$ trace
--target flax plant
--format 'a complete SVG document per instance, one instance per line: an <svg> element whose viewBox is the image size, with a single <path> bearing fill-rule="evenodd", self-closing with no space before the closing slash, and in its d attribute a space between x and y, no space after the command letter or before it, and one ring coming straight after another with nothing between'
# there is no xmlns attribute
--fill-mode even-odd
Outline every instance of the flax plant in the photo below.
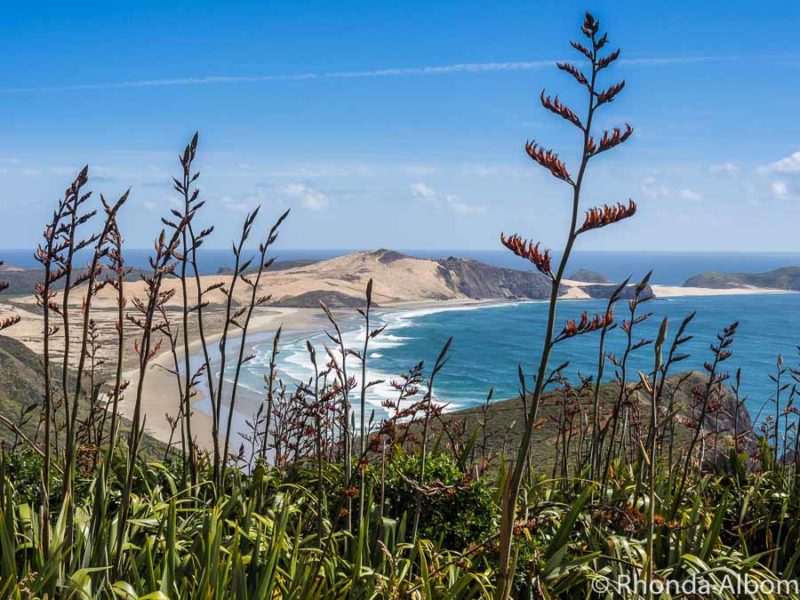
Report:
<svg viewBox="0 0 800 600"><path fill-rule="evenodd" d="M366 481L363 466L361 462L366 455L367 445L366 410L366 395L369 388L379 382L367 382L367 369L369 341L379 335L385 329L385 325L374 330L370 328L370 321L372 302L373 280L369 279L366 289L366 303L364 309L357 309L364 320L364 342L360 353L355 353L361 364L361 374L359 428L360 459L358 465L361 476L361 484L359 490L359 515L363 515L365 507Z"/></svg>
<svg viewBox="0 0 800 600"><path fill-rule="evenodd" d="M645 302L649 301L652 297L646 292L651 273L647 273L643 279L635 286L633 296L628 302L628 319L623 320L620 327L625 334L626 344L621 360L611 356L610 360L617 370L618 394L610 416L599 438L598 454L605 449L606 455L605 462L601 473L603 485L607 482L611 467L611 463L617 450L617 441L620 422L624 423L619 445L621 450L631 445L626 439L625 423L627 422L630 399L642 383L638 382L629 383L628 378L628 366L630 358L634 352L649 345L653 340L643 338L639 339L635 338L637 327L650 318L652 313L639 313L638 309ZM604 449L604 444L610 431L608 446Z"/></svg>
<svg viewBox="0 0 800 600"><path fill-rule="evenodd" d="M162 290L162 283L169 273L173 272L175 267L174 254L179 245L182 232L194 215L194 211L182 218L169 238L163 228L154 244L154 254L149 261L152 272L142 277L146 287L146 294L144 298L135 297L132 302L136 312L126 314L126 318L141 332L135 343L135 350L138 355L138 367L136 391L131 428L128 438L128 454L124 486L122 491L117 526L117 541L113 572L118 575L122 565L125 534L127 526L140 445L145 432L142 411L142 397L146 374L150 362L157 354L160 348L160 341L155 340L154 336L164 325L158 322L160 310L173 296L172 292Z"/></svg>
<svg viewBox="0 0 800 600"><path fill-rule="evenodd" d="M227 361L227 350L230 330L232 326L236 327L236 320L246 309L241 308L234 310L234 296L237 284L239 280L249 267L253 259L243 257L244 247L249 238L253 225L258 214L259 207L245 216L239 239L232 244L232 252L234 256L234 266L227 287L223 285L220 289L225 297L225 306L223 326L218 345L219 353L219 365L216 379L214 427L212 431L214 446L213 462L214 466L214 482L222 488L228 456L223 454L220 437L220 430L222 426L224 377ZM232 411L229 411L229 419Z"/></svg>
<svg viewBox="0 0 800 600"><path fill-rule="evenodd" d="M177 364L175 367L182 396L183 435L188 451L188 463L192 485L197 485L197 461L195 444L192 429L191 390L191 380L189 346L190 314L193 308L189 303L189 293L188 270L191 257L196 251L197 241L191 233L191 222L180 233L180 252L176 257L179 263L179 273L182 309L181 328L183 347L183 381L180 383L181 375ZM204 204L199 199L199 189L195 185L200 175L191 168L196 155L199 134L195 133L179 160L182 168L181 179L174 178L173 184L182 201L182 211L172 210L172 215L179 219L184 219L194 210L198 210ZM199 292L197 309L198 323L202 320L199 306L200 302Z"/></svg>
<svg viewBox="0 0 800 600"><path fill-rule="evenodd" d="M686 452L679 484L673 498L671 514L675 516L682 498L689 478L690 468L694 459L694 453L699 439L704 432L705 420L709 407L715 396L719 394L724 383L728 378L728 374L718 371L723 363L731 357L731 349L738 326L738 322L734 322L717 335L717 342L710 345L713 358L710 362L704 362L704 368L707 373L706 384L701 388L693 391L695 401L700 405L699 415L694 424L694 429L691 441ZM698 464L702 467L702 461Z"/></svg>
<svg viewBox="0 0 800 600"><path fill-rule="evenodd" d="M49 519L49 504L53 449L58 450L58 431L56 423L56 406L51 379L51 344L53 336L59 331L59 326L51 323L52 313L59 314L60 309L55 301L56 293L53 286L66 275L66 270L58 265L67 246L62 238L67 226L65 222L70 209L79 195L88 178L88 167L84 167L65 192L43 233L44 243L38 246L35 257L43 268L43 281L37 284L35 290L36 298L43 315L43 341L42 364L44 392L43 405L44 437L43 498L42 512L45 519ZM43 545L46 553L49 548L49 529L44 529Z"/></svg>
<svg viewBox="0 0 800 600"><path fill-rule="evenodd" d="M262 461L268 461L268 454L270 435L272 428L272 422L276 392L277 366L277 359L282 331L282 325L280 325L274 335L270 357L268 373L265 378L267 392L266 397L266 414L264 418L263 430L261 444L260 457Z"/></svg>
<svg viewBox="0 0 800 600"><path fill-rule="evenodd" d="M111 414L108 449L108 462L114 457L118 436L118 425L119 403L127 383L123 379L124 339L125 309L127 305L124 288L125 277L130 273L130 269L126 267L123 251L123 239L118 224L116 211L111 211L111 206L104 204L107 218L110 222L109 230L108 271L106 282L115 290L116 312L116 318L114 325L116 334L115 345L116 354L114 378L110 393L110 408ZM107 469L104 469L104 478L107 477Z"/></svg>
<svg viewBox="0 0 800 600"><path fill-rule="evenodd" d="M232 425L236 399L242 367L246 362L245 351L248 332L252 317L255 309L263 306L270 300L271 296L260 293L260 285L265 271L270 268L275 259L267 259L266 253L277 240L279 227L288 216L290 211L286 210L272 226L268 232L265 240L260 243L255 275L248 274L243 266L239 275L242 282L250 288L250 293L247 304L235 313L232 322L240 330L238 355L235 365L235 369L228 409L228 414L225 432L225 439L222 460L224 461L228 455L232 433ZM219 374L220 382L223 378L222 365ZM243 315L244 320L240 321Z"/></svg>
<svg viewBox="0 0 800 600"><path fill-rule="evenodd" d="M515 566L512 560L513 525L516 517L520 488L527 460L538 408L548 376L550 354L555 343L561 339L599 330L608 324L607 316L591 318L585 316L580 323L569 323L557 337L555 332L556 313L562 280L574 245L580 235L594 229L612 224L632 216L636 210L635 202L589 209L582 225L578 222L584 177L590 159L628 140L633 131L630 125L605 132L597 142L592 134L592 125L596 111L616 98L625 86L623 81L604 89L599 87L599 75L619 57L619 49L603 56L602 52L608 41L607 34L599 34L599 23L591 14L587 13L581 30L590 47L572 41L572 45L589 63L590 72L588 76L576 65L569 63L557 63L557 67L571 76L587 92L587 109L583 120L556 97L552 98L543 91L540 98L544 108L564 119L581 132L582 150L577 175L573 178L567 167L552 150L548 150L533 142L526 143L526 151L530 158L546 169L556 178L566 183L572 190L571 218L563 253L554 273L549 251L540 251L538 243L528 242L516 235L501 240L514 253L532 262L541 273L548 277L551 285L550 306L544 334L544 345L538 368L527 421L514 464L504 485L501 509L497 598L504 600L510 596Z"/></svg>
<svg viewBox="0 0 800 600"><path fill-rule="evenodd" d="M0 598L253 600L267 598L398 599L581 598L600 596L595 584L643 574L648 590L630 596L652 598L652 582L708 580L711 597L728 600L730 576L770 585L800 577L800 499L800 417L794 402L800 373L778 360L774 395L763 399L771 414L753 428L740 422L742 371L729 386L724 368L731 355L737 322L718 333L702 373L672 373L686 358L693 313L682 320L670 340L666 316L654 339L640 337L651 293L648 273L637 285L615 285L602 313L556 323L561 284L574 245L582 234L633 216L634 202L589 209L579 224L584 177L589 160L629 139L630 126L592 137L594 113L621 93L622 83L600 90L597 77L618 58L618 50L602 56L608 39L588 13L581 29L587 41L572 45L586 60L583 65L557 64L589 93L584 117L542 92L541 104L582 131L582 157L575 178L554 153L529 142L526 153L572 189L572 215L563 254L554 268L549 253L515 235L501 240L548 279L551 293L541 358L529 383L518 366L519 398L497 407L491 390L481 408L450 415L434 393L450 357L450 337L429 369L421 360L387 383L394 395L383 402L384 420L367 419L368 382L370 349L385 327L376 326L373 281L368 283L360 314L364 338L358 349L347 348L345 323L324 303L320 306L329 323L324 354L307 341L313 375L298 384L282 380L279 363L282 328L272 340L264 399L244 434L233 427L241 370L248 363L247 342L258 310L269 304L265 273L273 264L267 255L287 214L277 217L251 258L246 257L258 210L248 214L233 248L234 268L226 281L208 284L201 278L199 251L214 229L194 227L202 205L194 164L198 141L196 133L179 158L182 174L173 181L182 203L166 219L129 310L124 282L132 274L124 258L119 213L129 194L112 203L101 196L102 223L91 233L87 169L82 170L57 205L36 254L44 272L34 294L43 319L42 396L0 421L13 437L10 449L0 442ZM166 368L178 383L167 449L148 452L143 388L163 343L169 344ZM553 349L598 332L596 374L567 377L569 362L550 366ZM207 381L212 425L212 447L197 446L191 402L202 380ZM113 332L101 340L95 299L104 287L111 292ZM210 349L212 295L223 296L219 365ZM128 325L138 362L129 399L123 368ZM542 428L556 447L552 465L546 465L531 439ZM635 373L636 352L652 348L652 366ZM202 366L192 371L188 347L199 340ZM506 453L507 438L521 428L522 444ZM237 433L250 443L251 456L235 449ZM493 421L512 413L499 441ZM29 419L40 408L44 442ZM20 321L13 313L0 320L0 333ZM87 268L77 267L82 249L93 252ZM795 592L756 594L756 598L799 597ZM732 418L732 438L726 455L726 418ZM230 390L223 383L228 362L234 369ZM625 297L628 311L620 323L614 318ZM132 408L129 420L119 413L124 398ZM357 430L350 401L361 404ZM689 440L674 428L685 423ZM620 343L620 359L610 350Z"/></svg>
<svg viewBox="0 0 800 600"><path fill-rule="evenodd" d="M101 201L107 213L101 232L73 245L68 253L66 278L68 282L75 252L94 243L93 255L87 270L76 279L73 285L85 284L86 289L81 308L82 314L82 327L79 338L80 342L73 395L69 412L69 422L67 428L65 470L64 501L72 502L72 484L74 476L79 404L83 394L83 381L85 361L87 354L87 345L90 339L88 334L91 323L91 314L92 300L107 283L101 279L103 262L109 253L108 245L114 231L117 215L129 197L130 189L118 198L115 203L109 204L101 195ZM70 369L67 363L69 341L68 306L68 295L71 285L66 282L63 293L64 345L64 361L62 377L65 383ZM76 223L87 222L96 213L92 211L76 218ZM78 208L82 202L75 201L72 212L77 215ZM84 201L90 197L88 193L77 199ZM74 238L74 229L71 228L71 238ZM65 397L65 405L69 402Z"/></svg>
<svg viewBox="0 0 800 600"><path fill-rule="evenodd" d="M349 487L352 476L352 433L350 419L350 392L357 383L348 377L347 364L347 358L350 352L346 346L340 325L330 309L325 303L321 301L320 305L334 331L326 331L327 336L337 349L340 360L326 346L326 350L331 361L336 376L341 397L342 415L340 421L340 435L342 447L343 473L343 488ZM352 497L346 496L346 531L352 531ZM362 381L365 376L362 372ZM268 399L270 393L268 389Z"/></svg>
<svg viewBox="0 0 800 600"><path fill-rule="evenodd" d="M588 462L592 479L596 479L600 467L601 453L601 421L600 388L604 376L607 357L606 344L607 334L617 325L613 322L601 328L598 349L598 360L597 371L592 394L592 419L591 440L589 449ZM606 309L606 314L613 314L615 305L620 299L623 292L627 287L631 278L626 278L614 291L609 298Z"/></svg>

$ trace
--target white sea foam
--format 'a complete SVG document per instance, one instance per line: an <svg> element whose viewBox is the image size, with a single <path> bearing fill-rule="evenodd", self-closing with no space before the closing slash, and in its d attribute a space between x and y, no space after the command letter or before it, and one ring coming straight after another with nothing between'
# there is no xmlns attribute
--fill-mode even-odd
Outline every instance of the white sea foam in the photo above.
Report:
<svg viewBox="0 0 800 600"><path fill-rule="evenodd" d="M370 340L368 357L374 361L367 366L366 382L380 382L370 387L364 400L378 419L385 417L387 412L382 403L398 398L398 392L392 387L391 382L400 379L401 373L388 372L373 366L386 356L386 351L399 348L413 340L413 328L418 327L417 319L445 312L458 312L517 306L538 301L442 306L407 310L375 311L370 329L386 326L381 334ZM330 350L338 363L342 363L342 354L324 333L299 337L285 337L277 356L276 366L278 374L287 384L298 384L309 381L314 376L314 368L307 346L309 341L316 351L318 368L322 367L329 359L326 347ZM272 342L265 341L255 345L250 353L254 356L243 367L243 373L239 380L239 387L252 395L259 396L264 393L263 385L254 384L264 380L272 355ZM366 329L363 323L351 321L342 325L343 342L347 348L358 351L363 347ZM362 384L360 361L352 356L347 356L348 376L355 377L359 390ZM434 394L433 403L445 406L445 412L455 411L465 403L453 398L443 398ZM361 392L356 391L351 398L354 415L358 419L358 400ZM232 385L235 367L226 368L225 381Z"/></svg>
<svg viewBox="0 0 800 600"><path fill-rule="evenodd" d="M400 379L401 373L392 373L373 366L385 356L385 351L400 347L414 339L409 335L400 335L399 332L416 326L415 319L430 314L451 310L485 308L490 305L471 307L450 307L379 313L374 316L374 321L370 325L370 330L385 326L381 334L370 340L368 357L374 361L367 366L366 383L380 382L370 386L365 398L366 404L370 406L376 418L386 417L386 410L382 404L387 400L395 400L399 394L390 383ZM314 369L307 347L307 340L316 350L318 366L328 360L326 345L340 365L342 361L341 353L325 335L318 334L314 336L291 339L287 340L278 357L278 367L279 376L297 383L309 380L314 375ZM353 350L359 350L363 347L366 330L363 323L350 326L343 325L342 337L346 347ZM355 377L359 390L362 384L360 360L352 356L347 356L348 376ZM456 409L460 403L441 400L434 395L434 403L447 404L447 411ZM356 419L358 417L358 399L360 394L357 390L351 398ZM259 360L260 365L268 364L269 358Z"/></svg>

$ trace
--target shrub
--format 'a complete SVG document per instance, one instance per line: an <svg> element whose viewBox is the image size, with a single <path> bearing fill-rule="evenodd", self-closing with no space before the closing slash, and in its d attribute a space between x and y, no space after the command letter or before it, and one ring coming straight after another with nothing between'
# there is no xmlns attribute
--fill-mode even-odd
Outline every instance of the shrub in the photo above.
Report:
<svg viewBox="0 0 800 600"><path fill-rule="evenodd" d="M401 519L405 513L410 518L414 511L420 493L426 494L421 505L420 523L420 535L426 539L437 540L442 546L453 549L462 549L486 539L496 527L497 509L491 489L486 479L477 479L461 471L454 458L447 454L429 455L426 470L427 486L419 486L414 482L420 471L421 455L396 452L387 463L385 487L386 508L388 515Z"/></svg>

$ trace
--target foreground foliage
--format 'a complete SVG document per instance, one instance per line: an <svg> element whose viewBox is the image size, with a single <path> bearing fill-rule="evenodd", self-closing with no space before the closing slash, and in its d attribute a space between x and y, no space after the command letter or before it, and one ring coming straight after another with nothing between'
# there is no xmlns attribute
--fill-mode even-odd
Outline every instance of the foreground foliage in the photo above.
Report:
<svg viewBox="0 0 800 600"><path fill-rule="evenodd" d="M225 491L215 490L210 471L195 489L181 486L175 464L139 463L131 507L131 522L124 539L121 577L113 576L109 561L115 550L120 484L113 476L107 487L99 476L81 480L72 533L67 531L66 504L51 523L40 520L39 505L25 494L30 483L19 458L4 461L0 510L0 596L10 598L275 598L491 598L496 576L497 488L489 477L472 481L448 454L430 456L435 484L428 488L420 538L414 539L411 528L416 490L408 482L416 471L413 459L399 458L388 465L393 474L385 482L385 503L375 494L381 483L378 473L370 472L367 509L352 535L340 527L341 515L337 507L325 505L320 519L315 488L316 467L299 466L287 472L259 465L250 476L231 471ZM679 484L675 475L663 470L657 482L656 577L680 582L696 575L717 587L711 598L733 598L722 586L726 575L773 582L797 577L800 549L787 542L800 536L800 496L793 477L766 470L758 473L741 469L745 456L733 454L730 473L705 475L693 482L685 499L670 515L668 502ZM607 486L588 481L536 478L523 486L520 518L515 525L517 573L515 597L587 597L599 580L610 585L624 575L640 578L646 558L647 506L636 499L637 472L622 466ZM338 479L341 465L324 465L325 484ZM49 527L49 548L43 548L44 527Z"/></svg>
<svg viewBox="0 0 800 600"><path fill-rule="evenodd" d="M800 374L777 360L770 414L756 428L741 416L740 373L732 380L724 369L736 337L736 322L717 333L702 373L675 375L694 315L686 315L672 334L666 317L655 339L640 339L637 327L647 319L648 279L612 288L605 312L556 325L560 286L573 245L582 234L626 220L637 212L634 201L587 209L582 225L578 221L584 170L591 158L629 140L632 127L614 128L595 140L590 133L595 110L617 98L625 82L597 88L597 76L617 59L593 16L585 15L582 41L571 44L592 67L588 79L578 64L558 63L589 95L584 121L557 98L541 94L543 106L582 131L583 153L575 179L555 153L532 142L525 146L529 157L572 188L572 217L562 258L554 266L549 252L517 235L500 238L509 250L532 263L553 289L539 364L519 366L518 421L513 448L506 443L515 424L502 422L503 443L489 443L491 391L473 423L446 415L434 392L437 375L448 365L449 339L429 366L421 361L389 384L397 396L384 400L382 421L368 415L370 342L384 332L375 322L371 280L367 286L358 348L348 348L336 314L322 303L329 324L324 347L306 346L313 373L305 382L283 382L277 369L281 332L275 334L263 401L242 432L233 429L239 383L253 313L271 301L261 277L273 262L267 255L288 212L265 229L255 252L246 250L257 225L258 209L247 215L233 248L234 268L214 284L202 279L196 254L214 230L196 224L203 204L194 167L197 134L180 157L181 174L172 181L181 202L164 219L137 297L126 298L128 276L118 218L129 192L112 203L101 197L101 228L92 231L88 168L82 170L59 201L36 254L44 273L35 293L43 322L41 367L29 378L41 380L42 394L0 417L9 445L0 448L0 597L18 599L91 598L160 599L365 598L517 598L654 597L654 584L704 582L702 597L735 598L735 581L749 580L749 597L791 597L778 583L798 579L800 520L800 420L794 406ZM149 451L143 388L158 353L165 351L179 397L163 400L171 407L169 443ZM568 363L552 367L549 354L556 345L590 333L599 335L597 373L570 382L565 375ZM114 318L111 343L100 339L93 304L104 289L111 294ZM211 441L206 447L196 439L193 402L202 389L211 411ZM629 358L647 352L653 368L633 373ZM618 327L623 333L623 352L612 353L607 334ZM194 342L202 349L198 367L182 349ZM217 300L221 325L212 332L211 301ZM122 372L126 353L132 351L137 369ZM543 429L549 458L532 441ZM18 316L0 318L0 332L17 324ZM618 323L613 312L624 301L626 317ZM77 265L82 251L92 254L87 268ZM624 580L647 584L621 589ZM691 595L672 591L660 597Z"/></svg>

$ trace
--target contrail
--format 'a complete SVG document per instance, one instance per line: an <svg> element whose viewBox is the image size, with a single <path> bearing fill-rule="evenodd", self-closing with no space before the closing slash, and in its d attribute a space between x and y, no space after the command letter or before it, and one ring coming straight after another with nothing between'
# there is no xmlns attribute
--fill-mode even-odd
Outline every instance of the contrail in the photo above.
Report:
<svg viewBox="0 0 800 600"><path fill-rule="evenodd" d="M538 70L553 65L556 60L537 60L531 61L473 63L461 63L445 65L346 71L312 72L289 74L278 74L231 76L222 75L194 77L130 80L110 82L0 88L0 92L4 94L93 90L106 90L135 88L237 84L336 79L411 77L464 73L482 73ZM684 57L656 57L620 59L618 63L632 66L650 66L718 62L734 59L736 57L714 56L688 56Z"/></svg>

